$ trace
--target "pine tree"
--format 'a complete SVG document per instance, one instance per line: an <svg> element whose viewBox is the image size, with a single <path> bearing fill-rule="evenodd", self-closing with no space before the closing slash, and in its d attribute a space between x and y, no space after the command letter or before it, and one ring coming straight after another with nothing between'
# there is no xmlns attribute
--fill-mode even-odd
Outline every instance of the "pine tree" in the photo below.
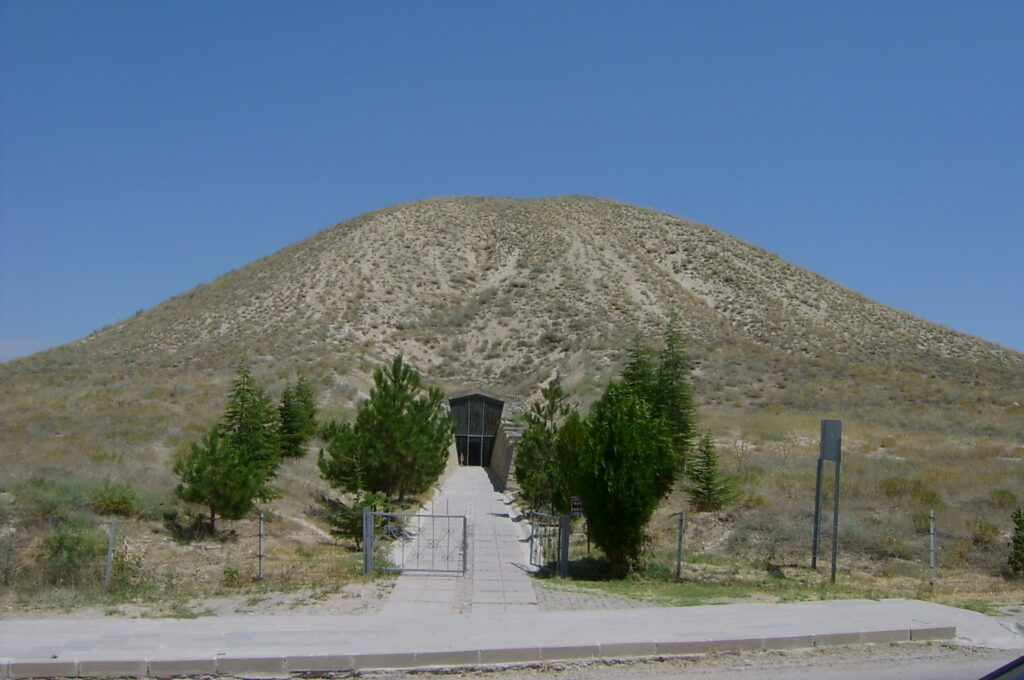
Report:
<svg viewBox="0 0 1024 680"><path fill-rule="evenodd" d="M239 519L251 510L257 500L270 500L277 494L268 484L264 468L260 465L254 465L252 459L234 446L222 435L219 426L215 425L203 439L201 444L192 443L190 454L174 463L173 470L181 479L174 492L182 501L207 506L210 514L210 530L215 532L215 523L218 516L228 519Z"/></svg>
<svg viewBox="0 0 1024 680"><path fill-rule="evenodd" d="M278 409L280 425L280 434L281 456L286 457L299 457L305 454L304 443L316 433L316 409L312 388L306 377L300 377L296 385L286 387L282 394Z"/></svg>
<svg viewBox="0 0 1024 680"><path fill-rule="evenodd" d="M318 463L323 476L332 486L346 488L357 482L361 489L398 497L400 503L406 495L424 492L443 472L454 433L454 422L441 407L444 395L439 389L422 387L419 373L404 363L401 356L397 356L390 366L377 368L374 372L375 385L368 400L361 404L354 424L350 428L338 427L325 452L321 451Z"/></svg>
<svg viewBox="0 0 1024 680"><path fill-rule="evenodd" d="M658 366L654 352L647 344L645 337L638 332L634 336L630 345L627 349L627 358L621 378L622 382L628 386L653 409L658 399Z"/></svg>
<svg viewBox="0 0 1024 680"><path fill-rule="evenodd" d="M557 469L555 445L560 421L569 413L569 407L564 403L566 396L558 380L552 380L541 392L542 400L534 403L526 414L526 426L516 446L516 459L515 478L525 499L535 509L547 508L554 501Z"/></svg>
<svg viewBox="0 0 1024 680"><path fill-rule="evenodd" d="M662 420L669 431L673 444L677 463L684 471L695 432L696 410L694 405L690 375L692 369L690 360L685 354L683 337L676 318L672 316L666 329L664 339L665 347L659 354L656 374L655 397L652 406L655 416Z"/></svg>
<svg viewBox="0 0 1024 680"><path fill-rule="evenodd" d="M736 487L734 480L720 472L718 465L718 457L714 442L708 432L701 440L688 471L686 489L689 495L692 508L697 512L717 511L735 499Z"/></svg>
<svg viewBox="0 0 1024 680"><path fill-rule="evenodd" d="M266 481L275 478L281 461L280 422L278 411L273 407L262 386L252 375L250 369L243 364L238 367L220 430L225 442L245 460L246 464L262 470Z"/></svg>
<svg viewBox="0 0 1024 680"><path fill-rule="evenodd" d="M676 318L672 316L665 331L663 349L656 353L646 345L644 337L638 333L627 351L627 359L621 379L634 393L648 404L653 417L661 423L670 437L672 444L671 460L684 472L695 430L696 414L690 381L691 363L684 350L683 337Z"/></svg>

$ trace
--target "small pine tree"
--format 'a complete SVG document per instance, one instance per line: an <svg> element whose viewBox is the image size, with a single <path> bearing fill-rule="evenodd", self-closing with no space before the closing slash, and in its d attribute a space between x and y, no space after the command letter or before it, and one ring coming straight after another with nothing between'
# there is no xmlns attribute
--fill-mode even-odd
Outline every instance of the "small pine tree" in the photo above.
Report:
<svg viewBox="0 0 1024 680"><path fill-rule="evenodd" d="M390 366L379 367L374 372L375 385L368 400L361 404L355 422L351 427L338 426L326 452L321 451L318 463L323 476L334 487L347 488L356 483L364 490L377 492L390 497L397 495L399 503L408 494L421 493L443 473L454 432L454 422L442 408L443 394L439 389L422 387L419 373L403 362L402 357L398 355Z"/></svg>
<svg viewBox="0 0 1024 680"><path fill-rule="evenodd" d="M261 384L253 377L249 368L243 364L238 367L237 374L230 393L220 432L226 443L246 460L246 466L261 469L266 480L275 478L281 461L280 428L279 412L272 405Z"/></svg>
<svg viewBox="0 0 1024 680"><path fill-rule="evenodd" d="M1014 530L1009 544L1010 552L1008 562L1008 566L1011 574L1016 578L1024 578L1024 508L1018 508L1012 514L1012 519L1014 523Z"/></svg>
<svg viewBox="0 0 1024 680"><path fill-rule="evenodd" d="M696 430L696 413L690 380L691 364L689 357L685 354L683 337L676 318L672 316L665 331L665 348L659 353L656 377L655 390L656 396L652 406L655 416L662 420L670 433L678 465L685 471L692 441Z"/></svg>
<svg viewBox="0 0 1024 680"><path fill-rule="evenodd" d="M276 491L270 487L263 466L235 447L222 434L216 424L203 439L201 444L193 443L189 454L175 463L173 470L181 479L174 492L182 501L207 506L210 514L210 530L215 531L215 523L218 516L228 519L239 519L249 512L257 500L270 500L276 496Z"/></svg>
<svg viewBox="0 0 1024 680"><path fill-rule="evenodd" d="M716 511L735 500L736 486L733 479L721 473L718 466L718 457L714 442L708 432L702 439L688 469L686 490L690 497L691 506L695 511L702 512Z"/></svg>
<svg viewBox="0 0 1024 680"><path fill-rule="evenodd" d="M302 445L315 434L317 428L315 402L312 388L306 377L300 377L295 386L290 385L283 391L278 409L280 428L279 437L282 457L300 457L306 453Z"/></svg>
<svg viewBox="0 0 1024 680"><path fill-rule="evenodd" d="M516 459L515 478L526 501L535 509L544 509L553 503L555 494L557 463L555 459L555 445L560 421L568 414L569 407L564 403L566 396L558 381L554 380L541 391L542 400L534 403L526 414L526 426L516 448Z"/></svg>

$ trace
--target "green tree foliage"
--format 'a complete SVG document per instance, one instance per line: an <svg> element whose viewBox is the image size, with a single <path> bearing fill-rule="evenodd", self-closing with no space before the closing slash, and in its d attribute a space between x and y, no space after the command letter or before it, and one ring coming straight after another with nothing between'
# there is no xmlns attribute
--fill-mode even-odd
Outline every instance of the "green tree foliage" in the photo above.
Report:
<svg viewBox="0 0 1024 680"><path fill-rule="evenodd" d="M404 363L401 356L397 356L390 366L376 368L374 375L375 386L368 400L361 404L355 422L350 426L338 426L325 451L321 451L318 462L322 475L333 486L349 490L354 484L363 490L377 492L402 501L406 495L424 492L443 472L454 433L454 422L441 407L443 394L439 389L422 387L420 374Z"/></svg>
<svg viewBox="0 0 1024 680"><path fill-rule="evenodd" d="M685 469L695 430L696 414L690 381L691 363L685 353L683 339L677 320L672 318L664 333L664 348L656 353L646 345L644 337L637 334L627 352L627 359L621 379L634 393L648 404L652 416L661 423L672 443L672 460L681 470Z"/></svg>
<svg viewBox="0 0 1024 680"><path fill-rule="evenodd" d="M573 410L559 429L555 441L555 463L553 475L554 483L551 504L554 510L561 514L569 514L572 509L572 497L578 494L578 479L581 457L586 444L587 431L582 418Z"/></svg>
<svg viewBox="0 0 1024 680"><path fill-rule="evenodd" d="M362 549L363 525L363 507L369 507L376 512L387 512L389 508L386 498L377 493L359 491L355 496L351 503L347 504L340 500L325 495L322 499L325 519L331 527L330 533L337 538L348 539L353 541L357 550Z"/></svg>
<svg viewBox="0 0 1024 680"><path fill-rule="evenodd" d="M736 494L735 480L719 472L718 459L714 441L708 432L701 440L689 467L687 475L688 479L686 490L690 497L691 508L699 512L716 511L735 500Z"/></svg>
<svg viewBox="0 0 1024 680"><path fill-rule="evenodd" d="M525 499L533 508L546 508L553 504L558 466L555 457L555 445L560 422L571 410L565 402L566 396L558 381L554 380L541 391L542 400L534 403L526 414L526 426L516 448L516 460L515 477Z"/></svg>
<svg viewBox="0 0 1024 680"><path fill-rule="evenodd" d="M578 488L592 538L609 559L616 575L624 575L637 566L645 536L644 529L659 501L670 488L678 469L673 462L671 441L662 424L652 416L648 404L625 383L611 383L601 399L593 405L585 423L587 432L586 443L581 455Z"/></svg>
<svg viewBox="0 0 1024 680"><path fill-rule="evenodd" d="M301 377L294 386L289 385L282 394L278 410L280 425L279 437L282 457L300 457L305 454L304 444L315 434L317 429L315 400L311 385L305 377Z"/></svg>
<svg viewBox="0 0 1024 680"><path fill-rule="evenodd" d="M80 515L73 515L60 523L42 543L45 575L51 583L71 585L76 585L97 579L102 569L102 556L105 550L106 538L102 532L96 530L92 522Z"/></svg>
<svg viewBox="0 0 1024 680"><path fill-rule="evenodd" d="M1024 578L1024 508L1018 508L1012 514L1012 519L1014 523L1014 529L1009 546L1010 552L1008 562L1008 566L1012 575L1017 578Z"/></svg>
<svg viewBox="0 0 1024 680"><path fill-rule="evenodd" d="M663 422L668 429L680 464L685 465L696 430L696 410L694 404L690 376L692 369L691 361L685 352L683 337L677 321L673 316L666 328L664 336L665 346L659 353L655 387L655 399L651 405L653 414Z"/></svg>
<svg viewBox="0 0 1024 680"><path fill-rule="evenodd" d="M276 491L271 487L262 462L253 460L247 453L233 445L229 439L220 432L220 426L215 425L203 439L201 444L192 443L189 455L176 461L173 470L181 479L174 492L181 500L207 507L210 513L210 530L215 532L215 523L218 516L228 519L239 519L249 512L257 500L266 501L276 497Z"/></svg>
<svg viewBox="0 0 1024 680"><path fill-rule="evenodd" d="M657 357L642 334L636 333L627 349L627 360L622 373L621 380L633 390L635 394L645 400L652 409L657 401L658 366Z"/></svg>
<svg viewBox="0 0 1024 680"><path fill-rule="evenodd" d="M220 429L220 433L228 447L244 460L247 468L260 469L267 480L276 477L281 460L280 421L278 411L272 405L262 386L252 375L250 369L244 365L240 365L230 393L224 417Z"/></svg>
<svg viewBox="0 0 1024 680"><path fill-rule="evenodd" d="M318 464L322 477L334 487L349 493L356 493L363 489L364 467L367 459L367 455L352 424L330 420L320 428L320 438L327 442L326 451L321 449L318 460Z"/></svg>

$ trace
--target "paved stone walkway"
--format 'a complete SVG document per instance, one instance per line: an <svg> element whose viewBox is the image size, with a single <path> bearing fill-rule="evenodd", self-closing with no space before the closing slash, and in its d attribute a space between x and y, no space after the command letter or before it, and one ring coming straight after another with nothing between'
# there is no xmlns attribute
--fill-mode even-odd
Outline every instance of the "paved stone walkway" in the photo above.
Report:
<svg viewBox="0 0 1024 680"><path fill-rule="evenodd" d="M439 613L505 613L539 611L538 598L527 569L528 553L525 529L510 518L510 507L503 496L495 491L484 467L460 467L453 472L435 498L430 511L434 514L465 514L468 518L468 550L466 575L403 572L380 613L387 616L407 614Z"/></svg>

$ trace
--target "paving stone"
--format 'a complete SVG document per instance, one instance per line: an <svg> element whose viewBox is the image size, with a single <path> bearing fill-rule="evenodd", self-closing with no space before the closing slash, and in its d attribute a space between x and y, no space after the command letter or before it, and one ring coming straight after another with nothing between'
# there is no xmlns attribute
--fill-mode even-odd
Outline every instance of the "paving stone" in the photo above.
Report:
<svg viewBox="0 0 1024 680"><path fill-rule="evenodd" d="M936 626L934 627L912 628L910 631L910 639L913 641L922 641L945 640L952 639L957 636L956 626Z"/></svg>
<svg viewBox="0 0 1024 680"><path fill-rule="evenodd" d="M548 661L553 660L566 660L590 658L595 658L599 656L600 650L598 645L579 645L577 646L558 646L542 647L540 651L542 660Z"/></svg>
<svg viewBox="0 0 1024 680"><path fill-rule="evenodd" d="M861 642L866 643L879 643L906 642L910 641L910 629L897 629L895 630L865 631L861 633Z"/></svg>
<svg viewBox="0 0 1024 680"><path fill-rule="evenodd" d="M36 661L10 661L7 672L10 679L31 678L64 677L72 677L78 675L77 663L73 661L47 660L40 660Z"/></svg>
<svg viewBox="0 0 1024 680"><path fill-rule="evenodd" d="M416 666L453 666L476 665L480 663L480 655L479 650L465 650L463 651L452 651L418 652L416 655Z"/></svg>
<svg viewBox="0 0 1024 680"><path fill-rule="evenodd" d="M793 636L773 637L765 637L763 640L763 648L766 650L779 650L788 649L809 648L814 646L815 640L814 635L797 635Z"/></svg>
<svg viewBox="0 0 1024 680"><path fill-rule="evenodd" d="M493 649L480 651L480 664L494 664L517 663L538 662L542 660L539 647L524 647L520 648Z"/></svg>
<svg viewBox="0 0 1024 680"><path fill-rule="evenodd" d="M617 643L603 644L599 645L599 656L607 658L630 657L648 657L657 655L657 645L653 642L633 642L631 643Z"/></svg>
<svg viewBox="0 0 1024 680"><path fill-rule="evenodd" d="M288 656L285 661L288 673L303 672L335 672L350 671L354 669L353 659L352 655L326 655L322 656Z"/></svg>
<svg viewBox="0 0 1024 680"><path fill-rule="evenodd" d="M208 659L149 659L149 676L158 678L206 675L213 675L217 673L217 661L212 656Z"/></svg>
<svg viewBox="0 0 1024 680"><path fill-rule="evenodd" d="M408 668L416 666L416 653L412 652L399 652L395 653L357 654L353 655L353 669L356 670L389 668Z"/></svg>
<svg viewBox="0 0 1024 680"><path fill-rule="evenodd" d="M218 657L217 662L218 673L233 675L256 674L270 674L279 675L286 672L284 658L279 656L271 657Z"/></svg>
<svg viewBox="0 0 1024 680"><path fill-rule="evenodd" d="M148 662L144 659L136 659L134 660L83 660L79 662L79 676L84 677L148 677Z"/></svg>

